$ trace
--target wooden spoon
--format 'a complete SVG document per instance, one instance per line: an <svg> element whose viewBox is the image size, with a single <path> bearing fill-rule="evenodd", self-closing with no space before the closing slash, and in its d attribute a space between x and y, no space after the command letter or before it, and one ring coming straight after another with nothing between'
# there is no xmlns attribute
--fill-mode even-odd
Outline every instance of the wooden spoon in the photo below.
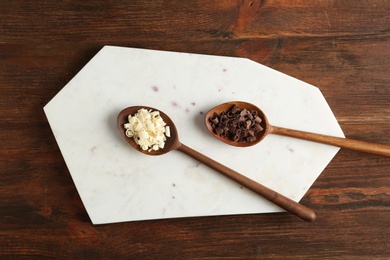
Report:
<svg viewBox="0 0 390 260"><path fill-rule="evenodd" d="M172 120L164 113L154 108L143 106L133 106L124 109L119 113L117 121L118 127L120 132L127 142L138 151L148 155L161 155L169 152L173 150L178 150L197 160L207 166L221 173L227 177L249 189L260 195L266 199L272 202L291 213L306 221L314 221L317 215L310 209L278 193L227 167L200 153L181 143L178 137L178 132ZM123 125L128 122L128 116L133 115L141 108L154 111L159 111L162 118L170 128L170 137L167 137L167 140L163 149L148 152L141 149L132 138L127 138Z"/></svg>
<svg viewBox="0 0 390 260"><path fill-rule="evenodd" d="M266 135L270 134L274 134L287 136L310 141L331 145L373 154L386 156L390 156L390 145L372 143L368 142L319 134L284 128L270 125L263 111L256 106L250 103L238 101L224 103L213 108L206 114L205 119L206 126L213 135L220 140L230 145L241 147L246 147L254 145L258 143L265 138ZM261 125L264 130L260 132L255 133L256 140L252 142L241 142L233 141L228 138L216 134L209 119L211 117L213 117L214 113L220 114L221 112L230 110L233 105L250 110L255 110L262 119Z"/></svg>

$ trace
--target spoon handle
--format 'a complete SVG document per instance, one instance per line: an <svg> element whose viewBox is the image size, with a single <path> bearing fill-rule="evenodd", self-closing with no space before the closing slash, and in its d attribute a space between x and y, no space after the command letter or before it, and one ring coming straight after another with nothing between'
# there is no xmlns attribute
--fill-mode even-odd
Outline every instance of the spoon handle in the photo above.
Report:
<svg viewBox="0 0 390 260"><path fill-rule="evenodd" d="M237 172L200 153L187 146L181 143L177 149L182 152L195 159L207 166L221 173L227 177L249 189L258 194L289 212L295 215L304 220L309 221L315 221L316 215L314 211L272 190Z"/></svg>
<svg viewBox="0 0 390 260"><path fill-rule="evenodd" d="M272 126L270 128L270 133L292 137L305 140L331 145L353 150L380 155L386 156L390 156L390 145L383 144L379 144L356 140L325 135L295 130L280 127Z"/></svg>

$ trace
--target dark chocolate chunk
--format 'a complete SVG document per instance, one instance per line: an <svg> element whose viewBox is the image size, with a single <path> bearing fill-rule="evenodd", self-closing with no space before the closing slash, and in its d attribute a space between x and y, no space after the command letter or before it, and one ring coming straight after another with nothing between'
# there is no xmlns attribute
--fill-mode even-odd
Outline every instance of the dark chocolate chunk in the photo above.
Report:
<svg viewBox="0 0 390 260"><path fill-rule="evenodd" d="M262 119L256 115L255 118L254 122L258 124L260 124L262 121Z"/></svg>
<svg viewBox="0 0 390 260"><path fill-rule="evenodd" d="M252 142L256 140L255 134L264 130L260 124L263 120L258 116L257 111L253 110L242 109L235 104L232 108L227 111L224 111L220 114L215 113L209 120L210 121L215 133L219 135L230 139L231 140L239 142Z"/></svg>
<svg viewBox="0 0 390 260"><path fill-rule="evenodd" d="M210 121L214 124L218 124L219 122L219 118L217 117L213 117L215 118L210 118Z"/></svg>

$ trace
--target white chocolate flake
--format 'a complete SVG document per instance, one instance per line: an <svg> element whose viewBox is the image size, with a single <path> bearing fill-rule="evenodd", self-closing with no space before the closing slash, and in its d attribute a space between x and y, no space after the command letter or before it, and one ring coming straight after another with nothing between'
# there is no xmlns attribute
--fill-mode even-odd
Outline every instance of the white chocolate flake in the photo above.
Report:
<svg viewBox="0 0 390 260"><path fill-rule="evenodd" d="M170 128L171 127L167 126L165 128L165 135L168 137L170 137Z"/></svg>
<svg viewBox="0 0 390 260"><path fill-rule="evenodd" d="M141 148L141 149L150 151L154 150L163 149L165 145L166 137L170 137L170 131L169 126L166 126L166 124L161 117L159 111L152 111L143 108L139 110L133 116L131 115L128 116L128 122L123 125L126 131L126 136L133 139Z"/></svg>

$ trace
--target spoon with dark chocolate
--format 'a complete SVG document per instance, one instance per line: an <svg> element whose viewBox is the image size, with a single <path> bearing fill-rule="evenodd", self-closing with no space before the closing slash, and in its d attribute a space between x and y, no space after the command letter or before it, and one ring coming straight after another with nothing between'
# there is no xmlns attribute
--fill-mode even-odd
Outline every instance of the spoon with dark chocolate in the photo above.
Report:
<svg viewBox="0 0 390 260"><path fill-rule="evenodd" d="M211 109L205 116L205 121L207 129L218 139L230 145L241 147L246 147L254 145L258 143L262 140L269 134L276 134L335 146L359 151L369 153L386 156L390 156L390 145L373 143L368 142L313 133L279 127L270 125L265 114L256 106L250 103L238 101L234 101L221 104Z"/></svg>
<svg viewBox="0 0 390 260"><path fill-rule="evenodd" d="M314 211L274 191L235 171L204 155L181 143L178 137L178 132L172 120L164 113L154 108L142 106L133 106L124 109L118 114L117 123L120 133L130 145L138 151L148 155L163 155L173 150L177 150L184 153L238 183L300 218L307 221L314 221L316 217ZM166 126L169 126L169 130L167 130ZM164 140L163 144L160 140Z"/></svg>

